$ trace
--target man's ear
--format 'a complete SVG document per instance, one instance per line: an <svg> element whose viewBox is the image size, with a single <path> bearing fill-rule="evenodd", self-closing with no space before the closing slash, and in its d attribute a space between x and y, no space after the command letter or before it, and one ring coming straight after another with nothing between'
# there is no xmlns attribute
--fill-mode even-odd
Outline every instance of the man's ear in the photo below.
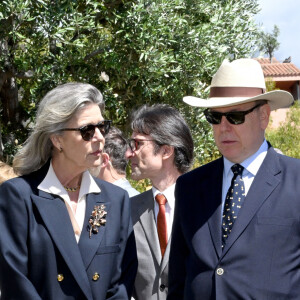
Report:
<svg viewBox="0 0 300 300"><path fill-rule="evenodd" d="M174 151L174 147L169 145L163 145L161 148L162 153L163 157L164 158L166 159L173 155Z"/></svg>
<svg viewBox="0 0 300 300"><path fill-rule="evenodd" d="M107 166L109 163L109 155L106 153L102 153L102 162L101 167L107 167Z"/></svg>
<svg viewBox="0 0 300 300"><path fill-rule="evenodd" d="M269 121L271 109L269 105L270 104L267 104L260 107L260 119L261 127L264 131L267 128Z"/></svg>

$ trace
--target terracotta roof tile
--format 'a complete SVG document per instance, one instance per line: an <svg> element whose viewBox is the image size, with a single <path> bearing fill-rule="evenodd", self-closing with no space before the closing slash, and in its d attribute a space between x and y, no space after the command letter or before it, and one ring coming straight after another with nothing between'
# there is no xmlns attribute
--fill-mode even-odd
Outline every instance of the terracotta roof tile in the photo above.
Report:
<svg viewBox="0 0 300 300"><path fill-rule="evenodd" d="M256 59L261 65L266 64L270 64L270 59L268 58L256 58ZM272 59L272 63L279 63L279 62L274 56Z"/></svg>
<svg viewBox="0 0 300 300"><path fill-rule="evenodd" d="M265 77L288 76L300 76L300 69L295 66L294 64L290 63L282 63L278 62L274 57L271 64L268 58L260 58L256 60L260 63L263 70L264 74Z"/></svg>

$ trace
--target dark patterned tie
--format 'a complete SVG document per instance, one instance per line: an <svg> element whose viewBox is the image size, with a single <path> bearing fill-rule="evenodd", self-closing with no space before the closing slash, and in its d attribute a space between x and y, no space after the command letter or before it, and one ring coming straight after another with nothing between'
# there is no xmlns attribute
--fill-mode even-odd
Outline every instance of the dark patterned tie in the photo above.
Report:
<svg viewBox="0 0 300 300"><path fill-rule="evenodd" d="M155 199L159 205L159 211L157 217L157 226L158 234L160 245L162 257L163 257L166 249L168 240L167 233L167 225L165 211L165 205L167 201L167 200L163 194L160 194L156 195Z"/></svg>
<svg viewBox="0 0 300 300"><path fill-rule="evenodd" d="M231 169L234 174L231 183L231 185L228 190L225 201L224 206L222 220L222 248L223 248L230 233L232 229L234 223L238 215L240 209L243 203L245 196L245 190L244 183L242 178L243 166L239 165L240 164L236 164L231 167Z"/></svg>

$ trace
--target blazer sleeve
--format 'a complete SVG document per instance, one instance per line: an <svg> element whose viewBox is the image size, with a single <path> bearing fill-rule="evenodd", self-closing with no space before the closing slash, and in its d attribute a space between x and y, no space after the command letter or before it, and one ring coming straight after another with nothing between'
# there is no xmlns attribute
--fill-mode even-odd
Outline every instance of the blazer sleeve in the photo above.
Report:
<svg viewBox="0 0 300 300"><path fill-rule="evenodd" d="M18 184L21 182L16 179L12 179L4 183L0 187L0 226L1 230L0 239L0 279L1 299L29 299L36 300L41 299L28 277L28 259L27 238L29 222L28 221L28 206L25 202L25 197L30 197L29 187L24 184Z"/></svg>
<svg viewBox="0 0 300 300"><path fill-rule="evenodd" d="M122 212L121 229L120 235L121 241L120 245L121 249L117 258L117 271L112 280L113 283L107 293L107 299L111 300L116 299L130 299L132 294L135 279L138 265L137 259L135 239L132 223L131 216L131 210L129 198L127 192L124 193L125 199L121 208Z"/></svg>

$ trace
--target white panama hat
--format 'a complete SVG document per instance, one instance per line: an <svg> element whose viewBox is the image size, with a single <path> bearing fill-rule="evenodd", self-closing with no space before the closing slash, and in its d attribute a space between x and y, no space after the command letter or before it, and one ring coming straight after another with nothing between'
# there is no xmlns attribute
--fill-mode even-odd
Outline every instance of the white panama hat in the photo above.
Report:
<svg viewBox="0 0 300 300"><path fill-rule="evenodd" d="M259 62L253 59L239 59L231 62L224 60L222 64L214 76L213 76L210 88L210 95L208 99L203 99L192 96L187 96L183 98L184 102L192 106L208 108L226 107L259 100L267 100L272 110L290 106L294 100L292 95L288 92L280 90L265 92L266 88L263 72Z"/></svg>

